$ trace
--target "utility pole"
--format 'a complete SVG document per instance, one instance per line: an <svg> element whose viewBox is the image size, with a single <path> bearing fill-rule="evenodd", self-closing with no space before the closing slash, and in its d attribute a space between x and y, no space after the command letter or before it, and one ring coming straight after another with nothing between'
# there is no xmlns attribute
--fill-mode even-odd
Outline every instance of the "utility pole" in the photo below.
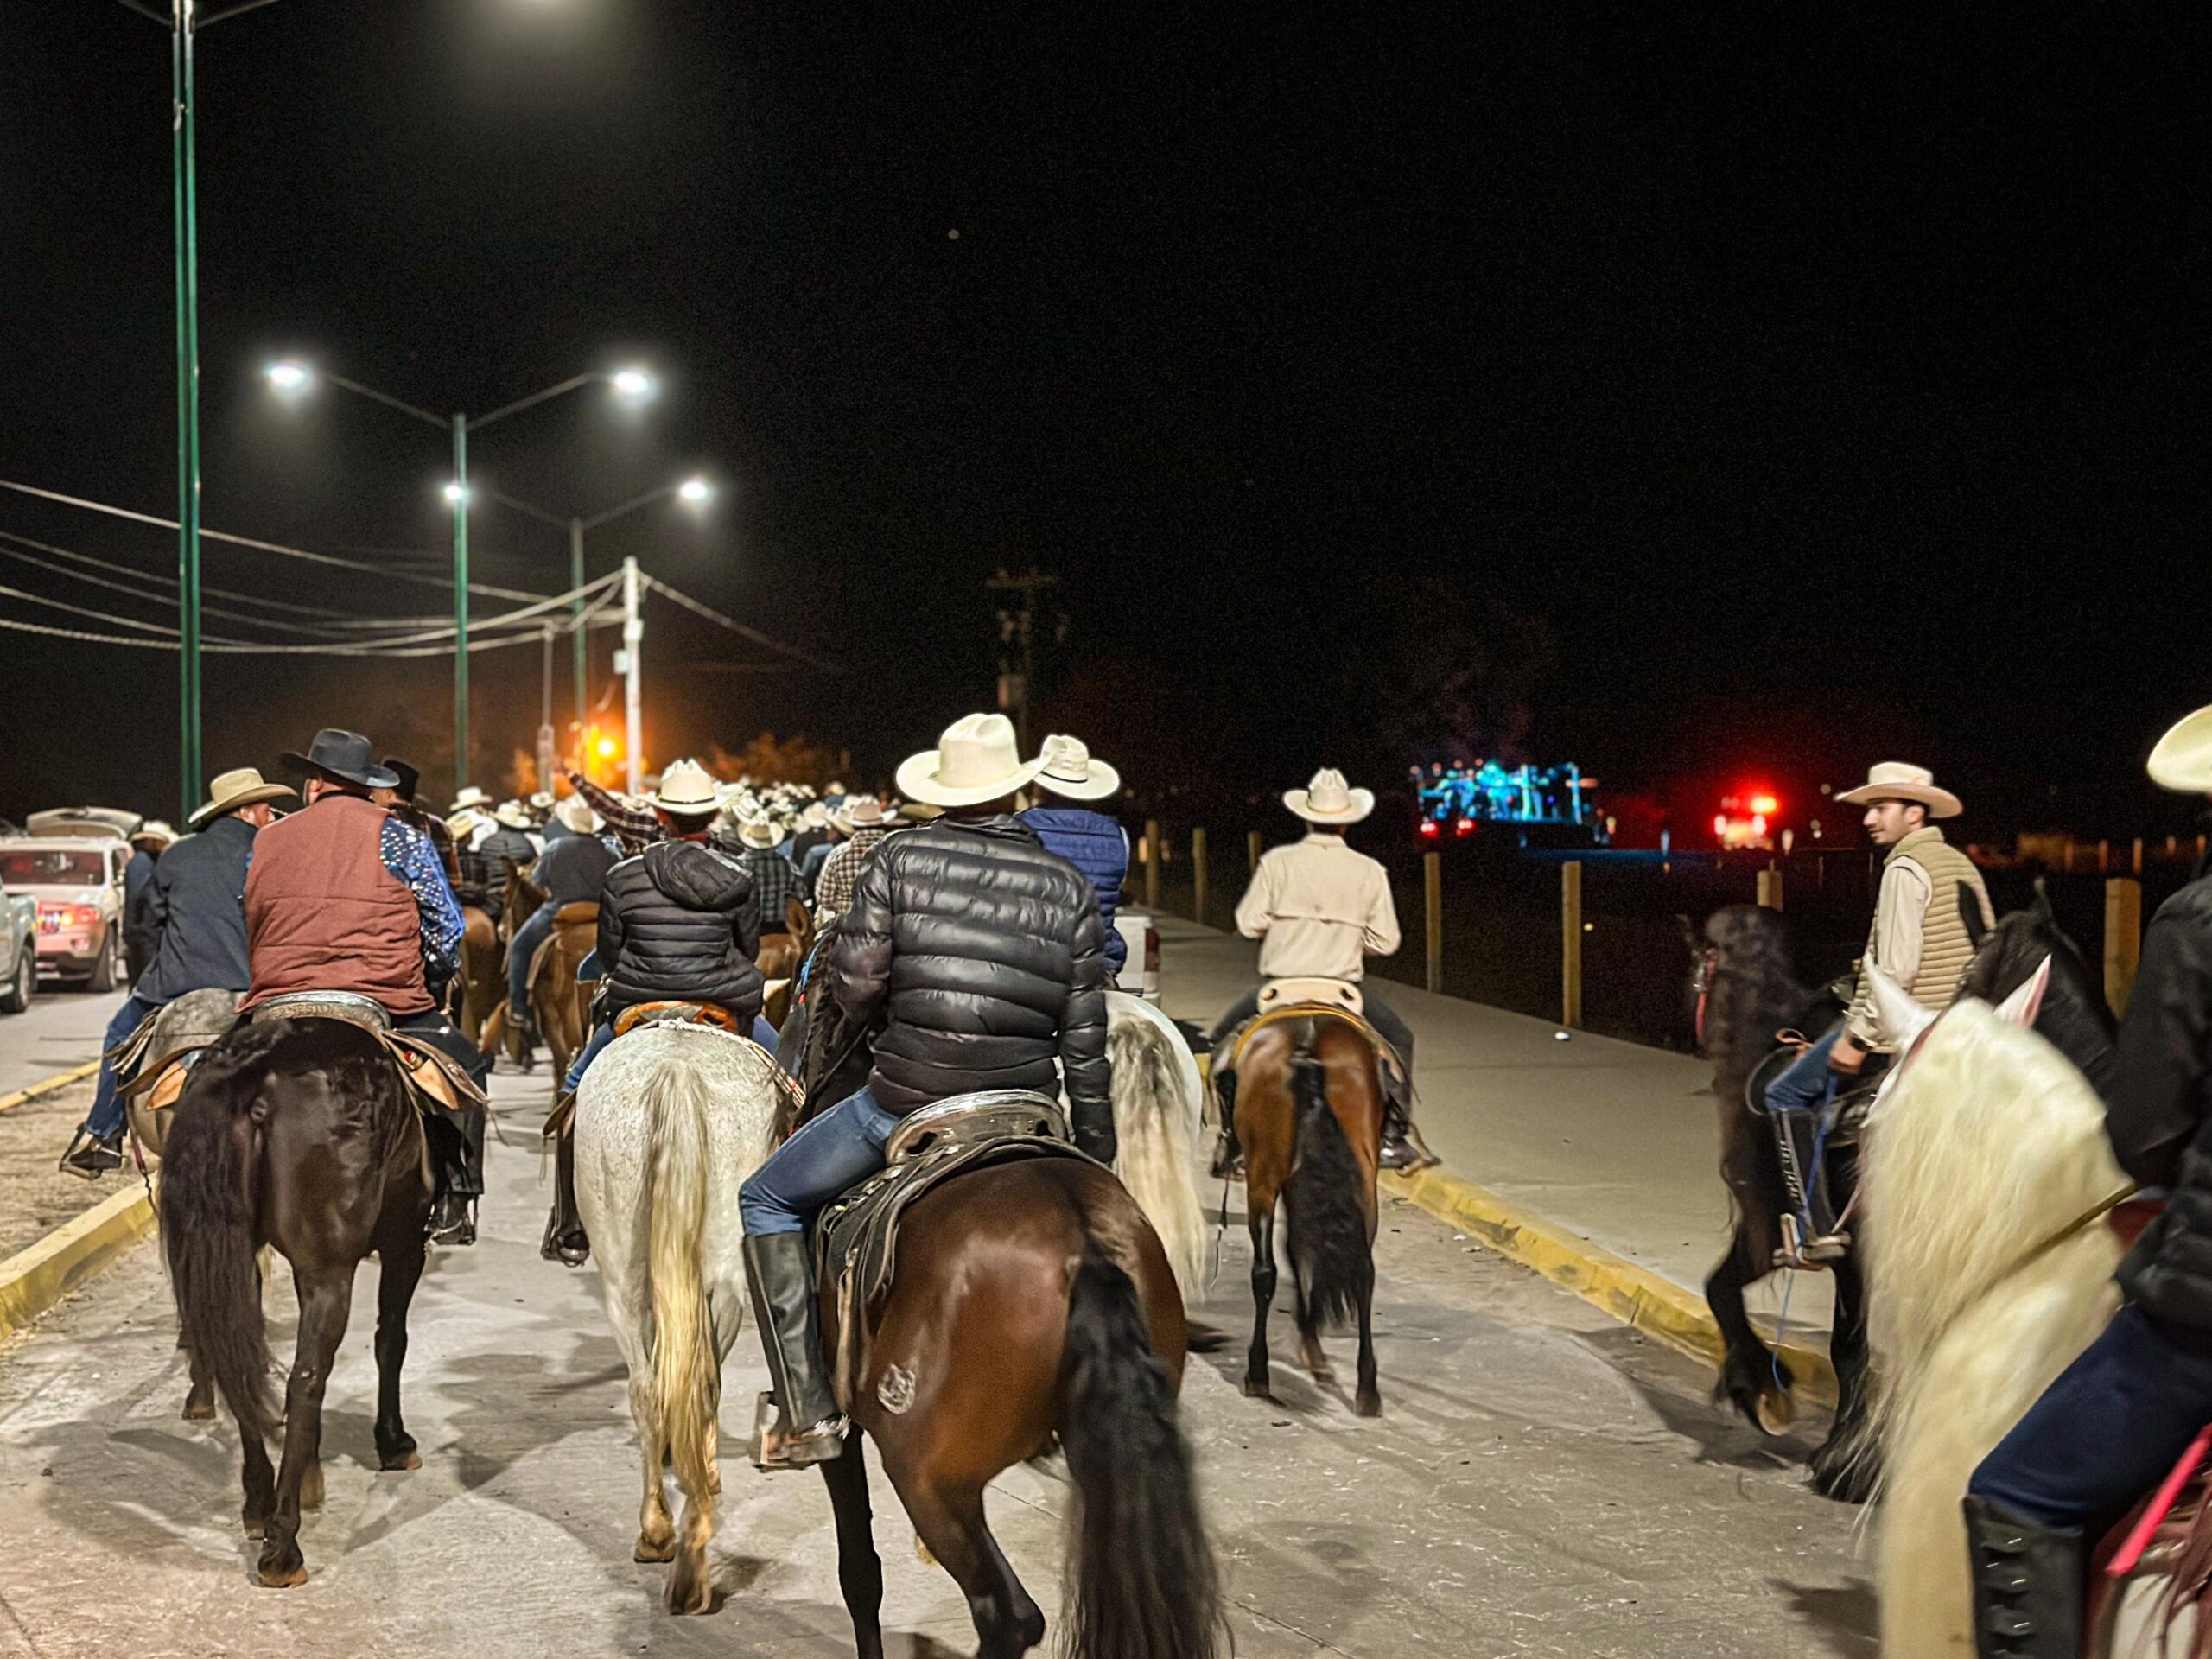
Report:
<svg viewBox="0 0 2212 1659"><path fill-rule="evenodd" d="M584 521L579 517L571 517L569 522L571 590L576 594L572 602L572 658L575 741L580 760L587 721L588 669L587 661L587 632L584 623L584 601L581 591L584 582Z"/></svg>
<svg viewBox="0 0 2212 1659"><path fill-rule="evenodd" d="M194 0L172 0L173 105L173 187L175 259L178 429L181 786L181 809L188 817L198 804L203 777L201 748L200 611L200 477L197 345L196 201L194 77Z"/></svg>
<svg viewBox="0 0 2212 1659"><path fill-rule="evenodd" d="M541 705L541 721L537 740L537 760L539 789L553 793L553 782L558 755L556 736L552 717L553 700L552 692L555 629L550 626L543 630Z"/></svg>
<svg viewBox="0 0 2212 1659"><path fill-rule="evenodd" d="M457 412L452 418L456 497L454 505L454 579L455 634L454 699L456 792L468 785L472 771L469 738L468 623L468 538L469 492L467 470L467 416Z"/></svg>
<svg viewBox="0 0 2212 1659"><path fill-rule="evenodd" d="M1026 749L1031 745L1031 698L1034 681L1036 606L1038 594L1057 585L1058 577L1033 568L1018 575L1001 569L985 584L992 591L1020 594L1019 609L999 611L1002 649L998 705L1014 719L1019 745ZM1055 629L1055 643L1065 638L1066 618L1061 617Z"/></svg>
<svg viewBox="0 0 2212 1659"><path fill-rule="evenodd" d="M633 797L641 793L641 709L640 657L642 632L640 573L635 557L625 557L623 563L623 649L617 666L625 677L626 747L627 791Z"/></svg>

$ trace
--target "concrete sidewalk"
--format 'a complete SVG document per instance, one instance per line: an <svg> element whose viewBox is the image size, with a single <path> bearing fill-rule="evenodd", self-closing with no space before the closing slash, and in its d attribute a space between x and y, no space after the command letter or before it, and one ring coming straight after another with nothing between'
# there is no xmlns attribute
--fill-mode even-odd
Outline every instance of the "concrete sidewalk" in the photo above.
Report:
<svg viewBox="0 0 2212 1659"><path fill-rule="evenodd" d="M1578 1032L1563 1039L1554 1024L1387 982L1379 991L1415 1033L1420 1122L1425 1136L1450 1173L1701 1298L1703 1281L1722 1253L1730 1229L1727 1196L1718 1173L1719 1128L1709 1065L1701 1059ZM1205 1026L1255 982L1256 944L1171 916L1160 915L1162 1005L1172 1014ZM1797 1274L1787 1312L1792 1332L1825 1332L1833 1303L1827 1274ZM1751 1306L1771 1324L1779 1314L1784 1281L1778 1276L1754 1289Z"/></svg>
<svg viewBox="0 0 2212 1659"><path fill-rule="evenodd" d="M26 1013L0 1017L0 1097L100 1058L105 1027L125 994L121 991L97 995L42 986Z"/></svg>

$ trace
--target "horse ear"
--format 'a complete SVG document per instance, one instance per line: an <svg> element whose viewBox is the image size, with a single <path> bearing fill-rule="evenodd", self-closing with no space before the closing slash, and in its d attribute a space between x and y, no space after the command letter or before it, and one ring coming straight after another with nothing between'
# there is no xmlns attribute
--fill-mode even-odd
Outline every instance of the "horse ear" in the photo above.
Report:
<svg viewBox="0 0 2212 1659"><path fill-rule="evenodd" d="M2044 877L2037 876L2034 883L2035 899L2033 908L2037 916L2045 923L2055 927L2058 923L2051 902L2048 885Z"/></svg>
<svg viewBox="0 0 2212 1659"><path fill-rule="evenodd" d="M2050 980L2053 960L2047 955L2026 980L1999 1004L1996 1011L2000 1018L2015 1026L2030 1028L2034 1025Z"/></svg>
<svg viewBox="0 0 2212 1659"><path fill-rule="evenodd" d="M1965 930L1972 945L1978 950L1990 930L1984 918L1980 895L1970 884L1961 882L1956 889L1956 899Z"/></svg>
<svg viewBox="0 0 2212 1659"><path fill-rule="evenodd" d="M1863 968L1870 986L1878 1032L1883 1041L1899 1052L1908 1050L1936 1016L1911 996L1871 960Z"/></svg>

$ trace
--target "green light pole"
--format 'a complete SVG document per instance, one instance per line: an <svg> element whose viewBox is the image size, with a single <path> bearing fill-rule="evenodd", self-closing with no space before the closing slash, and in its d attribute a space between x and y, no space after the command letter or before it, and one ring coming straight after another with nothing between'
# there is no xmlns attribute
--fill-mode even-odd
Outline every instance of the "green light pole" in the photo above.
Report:
<svg viewBox="0 0 2212 1659"><path fill-rule="evenodd" d="M467 784L472 770L468 715L468 543L469 494L467 467L467 416L456 412L452 422L454 465L454 582L455 632L454 698L456 791Z"/></svg>
<svg viewBox="0 0 2212 1659"><path fill-rule="evenodd" d="M181 787L181 823L196 809L202 777L201 738L200 512L200 507L198 358L193 48L194 0L172 0L173 187L175 219L178 424Z"/></svg>

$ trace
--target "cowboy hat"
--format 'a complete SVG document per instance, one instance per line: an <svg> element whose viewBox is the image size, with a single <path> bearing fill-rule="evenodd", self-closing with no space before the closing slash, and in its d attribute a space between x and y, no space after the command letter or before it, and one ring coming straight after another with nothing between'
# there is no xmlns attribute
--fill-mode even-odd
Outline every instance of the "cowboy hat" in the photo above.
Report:
<svg viewBox="0 0 2212 1659"><path fill-rule="evenodd" d="M316 734L306 753L285 752L282 758L286 763L306 772L317 772L367 788L395 788L400 781L396 774L372 763L372 748L368 737L339 728L324 728Z"/></svg>
<svg viewBox="0 0 2212 1659"><path fill-rule="evenodd" d="M462 788L453 802L450 810L454 814L467 810L489 807L490 800L485 791L480 786L471 785Z"/></svg>
<svg viewBox="0 0 2212 1659"><path fill-rule="evenodd" d="M1325 767L1315 773L1306 788L1285 791L1281 799L1288 810L1306 821L1324 824L1348 825L1365 819L1372 811L1376 798L1370 790L1349 788L1342 772Z"/></svg>
<svg viewBox="0 0 2212 1659"><path fill-rule="evenodd" d="M420 770L403 760L394 757L386 757L381 763L385 770L392 773L398 781L391 787L403 802L411 804L415 802L420 779Z"/></svg>
<svg viewBox="0 0 2212 1659"><path fill-rule="evenodd" d="M1055 734L1046 737L1039 760L1040 767L1034 780L1037 786L1054 795L1074 800L1100 800L1118 791L1122 780L1116 768L1092 757L1084 742L1071 736Z"/></svg>
<svg viewBox="0 0 2212 1659"><path fill-rule="evenodd" d="M177 840L176 832L165 822L158 819L146 819L131 835L130 839L134 844L143 840L157 841L165 846Z"/></svg>
<svg viewBox="0 0 2212 1659"><path fill-rule="evenodd" d="M597 834L604 823L601 816L581 795L570 795L562 799L554 810L554 817L565 827L578 835L589 836Z"/></svg>
<svg viewBox="0 0 2212 1659"><path fill-rule="evenodd" d="M536 828L536 822L520 800L511 799L500 804L492 815L494 822L508 829L527 831Z"/></svg>
<svg viewBox="0 0 2212 1659"><path fill-rule="evenodd" d="M528 799L528 804L535 810L542 813L549 811L555 805L555 797L549 791L540 791L532 793Z"/></svg>
<svg viewBox="0 0 2212 1659"><path fill-rule="evenodd" d="M677 760L667 766L654 792L646 798L646 804L654 809L683 817L711 817L720 807L716 780L695 760Z"/></svg>
<svg viewBox="0 0 2212 1659"><path fill-rule="evenodd" d="M1931 818L1946 818L1959 816L1964 809L1958 797L1936 785L1930 771L1906 762L1883 762L1872 766L1866 785L1835 796L1840 804L1866 804L1883 800L1899 800L1925 805Z"/></svg>
<svg viewBox="0 0 2212 1659"><path fill-rule="evenodd" d="M738 826L739 840L747 847L760 849L772 849L777 846L781 837L776 825L769 820L757 817L747 817Z"/></svg>
<svg viewBox="0 0 2212 1659"><path fill-rule="evenodd" d="M188 827L196 829L219 817L244 806L296 796L296 791L289 786L268 784L257 768L246 767L219 773L210 781L208 801L193 812L188 819Z"/></svg>
<svg viewBox="0 0 2212 1659"><path fill-rule="evenodd" d="M857 830L883 828L887 818L880 803L873 796L849 796L832 814L830 824L846 836L852 836Z"/></svg>
<svg viewBox="0 0 2212 1659"><path fill-rule="evenodd" d="M443 820L447 829L456 843L467 843L479 830L491 827L497 822L493 817L474 807L465 807Z"/></svg>
<svg viewBox="0 0 2212 1659"><path fill-rule="evenodd" d="M930 823L943 815L943 809L931 804L917 801L906 801L900 804L895 810L895 817L903 823L921 825Z"/></svg>
<svg viewBox="0 0 2212 1659"><path fill-rule="evenodd" d="M2158 741L2149 759L2147 769L2152 779L2162 788L2178 792L2198 794L2212 793L2212 705L2192 712L2169 729Z"/></svg>
<svg viewBox="0 0 2212 1659"><path fill-rule="evenodd" d="M944 808L972 806L1005 798L1030 782L1044 762L1020 760L1013 724L1003 714L970 714L957 720L943 731L938 747L911 756L897 769L896 785L903 797Z"/></svg>

